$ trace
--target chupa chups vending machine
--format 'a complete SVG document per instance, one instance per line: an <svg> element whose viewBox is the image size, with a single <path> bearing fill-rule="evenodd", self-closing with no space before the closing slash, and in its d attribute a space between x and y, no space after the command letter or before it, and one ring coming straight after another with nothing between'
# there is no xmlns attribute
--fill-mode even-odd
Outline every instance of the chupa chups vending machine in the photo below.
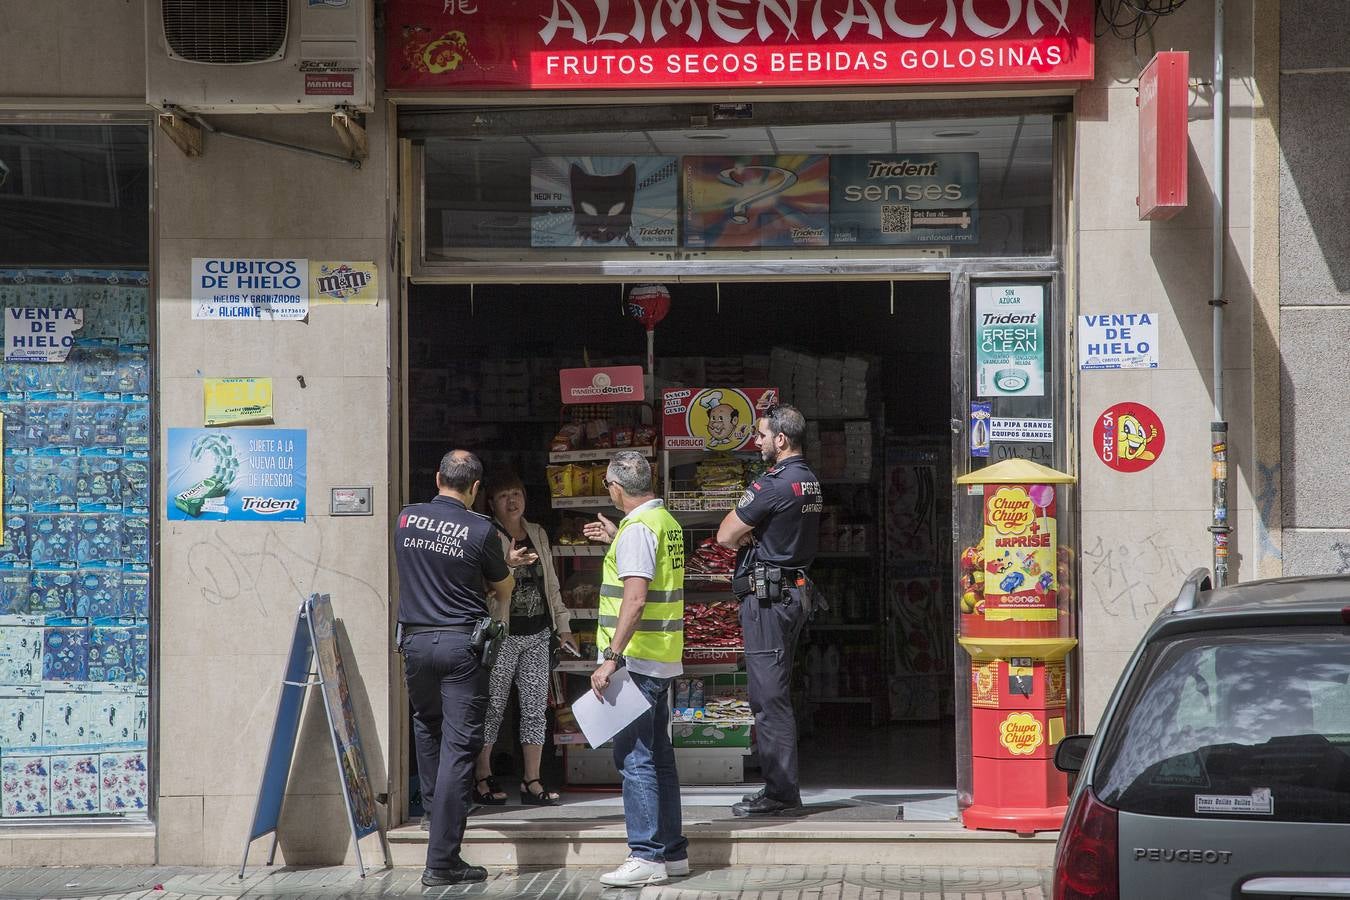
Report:
<svg viewBox="0 0 1350 900"><path fill-rule="evenodd" d="M1077 645L1074 637L1071 550L1061 542L1060 508L1068 509L1067 495L1074 477L1026 460L1007 460L957 479L980 516L962 516L973 524L960 558L959 642L971 656L969 707L969 802L961 814L966 827L1027 833L1060 828L1067 806L1067 777L1052 766L1055 747L1065 734L1067 702L1066 655Z"/></svg>

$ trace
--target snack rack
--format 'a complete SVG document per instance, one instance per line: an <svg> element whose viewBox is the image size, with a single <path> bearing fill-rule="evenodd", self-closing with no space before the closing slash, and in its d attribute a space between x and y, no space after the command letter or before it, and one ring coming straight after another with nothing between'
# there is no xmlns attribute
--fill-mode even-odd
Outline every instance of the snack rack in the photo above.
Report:
<svg viewBox="0 0 1350 900"><path fill-rule="evenodd" d="M744 665L744 644L739 625L739 605L730 588L734 553L715 546L716 527L744 493L744 475L735 486L702 486L683 477L689 467L720 459L743 471L743 464L757 453L714 454L699 449L660 450L661 481L668 486L665 505L684 527L686 540L684 691L675 689L672 702L675 712L672 728L682 782L707 784L743 782L745 758L752 753L752 725Z"/></svg>
<svg viewBox="0 0 1350 900"><path fill-rule="evenodd" d="M728 571L686 575L686 633L696 637L685 642L684 674L671 685L672 733L682 784L726 784L744 781L744 758L751 753L751 725L743 663L743 651ZM573 615L573 632L582 644L583 659L561 661L554 673L555 695L560 701L554 744L563 747L567 787L612 786L618 782L609 745L592 750L579 734L569 729L566 703L585 687L578 683L594 670L594 629L585 629L598 613L598 598L594 606L574 592L586 592L590 583L599 584L599 563L606 549L600 545L555 543L554 556L562 560L574 559L579 576L573 588L564 587L564 600L570 602ZM686 529L686 556L694 556L700 541L711 537L726 510L732 509L740 492L666 491L667 506ZM659 483L670 486L670 451L659 451ZM556 509L588 508L585 504L566 502L583 498L554 498ZM608 508L608 498L596 498L590 509ZM697 460L703 451L677 451Z"/></svg>

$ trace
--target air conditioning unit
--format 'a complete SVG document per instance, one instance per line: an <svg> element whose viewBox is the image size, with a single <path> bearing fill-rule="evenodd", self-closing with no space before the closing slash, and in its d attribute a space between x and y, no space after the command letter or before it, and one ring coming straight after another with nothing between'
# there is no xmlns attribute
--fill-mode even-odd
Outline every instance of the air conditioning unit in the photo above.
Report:
<svg viewBox="0 0 1350 900"><path fill-rule="evenodd" d="M147 7L147 103L158 108L173 106L200 113L314 112L342 106L368 112L373 108L374 70L373 0L149 0Z"/></svg>

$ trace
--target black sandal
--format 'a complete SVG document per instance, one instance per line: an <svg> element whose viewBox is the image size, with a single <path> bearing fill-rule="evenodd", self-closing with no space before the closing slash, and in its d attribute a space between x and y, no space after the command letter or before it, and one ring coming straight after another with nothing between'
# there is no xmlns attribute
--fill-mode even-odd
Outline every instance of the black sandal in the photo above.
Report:
<svg viewBox="0 0 1350 900"><path fill-rule="evenodd" d="M476 780L474 794L474 801L479 804L486 805L505 805L507 798L492 775ZM487 784L488 790L484 792L479 792L478 787L483 784ZM503 794L499 797L495 794Z"/></svg>
<svg viewBox="0 0 1350 900"><path fill-rule="evenodd" d="M520 795L521 803L525 805L542 806L553 806L558 804L559 799L550 795L540 779L533 779L523 783ZM530 786L538 783L541 790L537 793L529 790Z"/></svg>

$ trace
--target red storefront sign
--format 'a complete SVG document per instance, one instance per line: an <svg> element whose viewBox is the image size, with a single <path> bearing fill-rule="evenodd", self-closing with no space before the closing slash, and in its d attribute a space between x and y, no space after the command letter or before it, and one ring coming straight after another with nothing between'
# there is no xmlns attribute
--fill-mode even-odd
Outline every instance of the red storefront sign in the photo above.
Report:
<svg viewBox="0 0 1350 900"><path fill-rule="evenodd" d="M393 91L487 90L800 87L1066 81L1091 80L1094 66L1093 0L387 0L387 87Z"/></svg>
<svg viewBox="0 0 1350 900"><path fill-rule="evenodd" d="M1138 203L1140 220L1165 220L1177 215L1188 203L1187 175L1188 151L1187 109L1189 96L1188 75L1188 51L1166 51L1157 53L1140 75L1138 100L1139 112L1139 156Z"/></svg>

